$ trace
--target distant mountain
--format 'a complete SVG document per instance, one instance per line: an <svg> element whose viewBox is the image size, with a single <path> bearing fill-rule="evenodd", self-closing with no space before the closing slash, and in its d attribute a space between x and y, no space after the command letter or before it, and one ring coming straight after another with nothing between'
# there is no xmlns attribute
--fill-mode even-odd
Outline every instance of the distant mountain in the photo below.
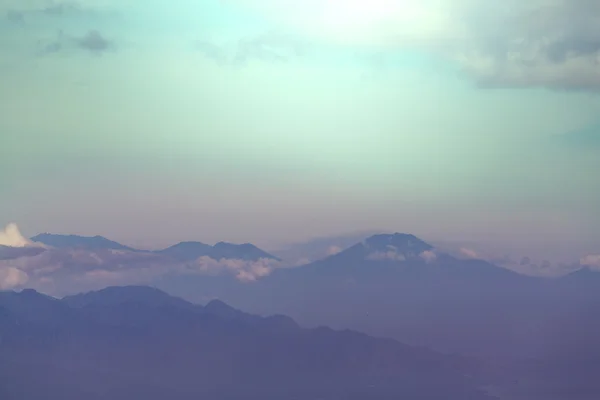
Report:
<svg viewBox="0 0 600 400"><path fill-rule="evenodd" d="M248 261L256 261L262 258L276 260L280 259L264 251L249 243L241 244L236 244L220 242L212 246L199 242L182 242L173 246L156 252L163 255L167 255L183 261L190 261L198 259L200 257L206 256L216 260L225 259L238 259Z"/></svg>
<svg viewBox="0 0 600 400"><path fill-rule="evenodd" d="M193 309L200 308L180 298L169 295L162 291L155 288L144 286L126 286L124 287L114 286L105 288L100 290L64 297L62 301L72 307L77 308L82 308L90 306L117 306L129 303L134 303L149 306L159 307L162 306L170 306L185 309Z"/></svg>
<svg viewBox="0 0 600 400"><path fill-rule="evenodd" d="M378 232L370 231L364 232L360 232L338 236L321 237L304 242L288 244L272 252L272 254L280 258L289 265L298 265L305 264L327 257L351 246Z"/></svg>
<svg viewBox="0 0 600 400"><path fill-rule="evenodd" d="M156 253L173 257L179 260L184 261L190 261L195 260L203 256L210 256L212 250L212 246L199 242L182 242L162 250L156 251Z"/></svg>
<svg viewBox="0 0 600 400"><path fill-rule="evenodd" d="M393 234L378 234L368 237L362 244L363 248L372 251L387 251L392 250L408 257L417 256L426 251L434 249L432 246L422 240L411 234L399 233L395 233Z"/></svg>
<svg viewBox="0 0 600 400"><path fill-rule="evenodd" d="M42 398L72 400L84 398L97 400L142 398L146 400L172 399L181 400L204 398L215 400L300 398L305 399L387 399L398 398L491 400L479 387L485 382L479 377L479 363L460 357L443 355L424 349L407 346L391 340L376 339L350 331L338 332L325 328L311 330L301 329L285 317L261 318L230 309L226 304L218 302L202 307L181 301L175 302L172 297L152 289L126 287L109 289L79 296L76 307L70 304L75 298L56 300L31 291L0 294L0 397L4 400L25 400ZM38 318L42 309L45 318Z"/></svg>
<svg viewBox="0 0 600 400"><path fill-rule="evenodd" d="M61 235L57 234L43 233L31 238L32 241L44 244L52 247L61 249L70 248L93 250L104 250L108 249L126 251L136 251L135 249L110 240L100 236L95 236L91 237L74 235Z"/></svg>
<svg viewBox="0 0 600 400"><path fill-rule="evenodd" d="M335 328L351 328L379 336L393 337L410 344L431 347L439 351L486 356L503 356L528 352L532 355L541 350L530 344L541 332L538 324L532 324L538 314L544 314L556 302L545 300L552 289L546 280L525 276L482 260L461 260L439 251L424 241L411 234L394 233L374 235L334 255L301 267L277 269L271 274L249 285L213 281L205 277L166 286L170 292L177 293L178 288L185 288L185 295L193 299L192 286L201 293L218 297L231 304L242 305L251 312L262 314L287 314L307 326L331 325ZM476 330L467 330L468 326L478 326Z"/></svg>
<svg viewBox="0 0 600 400"><path fill-rule="evenodd" d="M235 244L224 242L219 242L212 247L211 258L218 259L224 258L227 259L240 259L250 261L254 261L262 258L278 260L279 259L249 243L241 244Z"/></svg>
<svg viewBox="0 0 600 400"><path fill-rule="evenodd" d="M527 280L527 278L517 273L481 260L461 260L444 253L439 252L431 245L411 234L396 233L374 235L340 252L302 267L279 270L268 279L272 280L286 276L303 279L313 279L323 282L324 278L339 279L343 277L358 278L369 280L378 280L382 284L390 284L395 285L408 283L410 279L417 279L422 282L431 281L449 280L456 281L491 280L495 282L499 279L507 279L516 281Z"/></svg>

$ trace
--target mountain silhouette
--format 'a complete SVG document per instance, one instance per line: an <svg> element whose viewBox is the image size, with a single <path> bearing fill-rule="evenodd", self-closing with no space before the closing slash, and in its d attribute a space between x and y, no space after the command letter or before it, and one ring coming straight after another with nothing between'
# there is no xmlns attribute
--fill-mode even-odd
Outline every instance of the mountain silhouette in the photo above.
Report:
<svg viewBox="0 0 600 400"><path fill-rule="evenodd" d="M235 244L223 242L219 242L213 246L208 245L200 242L182 242L167 248L156 252L156 253L173 257L182 261L192 261L204 256L217 260L224 259L236 259L248 261L256 261L262 258L276 260L280 259L268 253L249 243L241 244Z"/></svg>
<svg viewBox="0 0 600 400"><path fill-rule="evenodd" d="M106 249L128 251L137 251L134 249L101 236L93 236L93 237L74 235L65 235L46 233L42 233L31 238L32 241L44 244L58 249L72 248L92 250L104 250Z"/></svg>
<svg viewBox="0 0 600 400"><path fill-rule="evenodd" d="M184 399L310 398L333 399L345 398L368 399L411 398L432 399L492 399L478 387L483 383L476 378L479 363L460 357L445 355L349 331L338 332L327 328L302 329L284 317L264 318L243 313L220 302L213 302L204 307L194 305L149 288L125 287L107 289L60 300L51 298L32 291L2 293L0 297L0 353L0 394L4 400L55 399Z"/></svg>
<svg viewBox="0 0 600 400"><path fill-rule="evenodd" d="M545 341L539 339L544 330L589 302L590 297L600 299L600 284L589 284L581 294L568 281L579 275L553 280L522 275L484 260L456 258L440 251L414 235L396 233L374 235L336 254L301 267L276 269L269 275L250 285L241 285L236 282L217 282L208 277L169 286L169 291L176 293L179 287L198 288L204 293L259 314L283 314L291 316L305 326L329 325L339 329L350 328L378 336L391 337L413 345L430 347L439 351L485 357L542 357L549 351Z"/></svg>

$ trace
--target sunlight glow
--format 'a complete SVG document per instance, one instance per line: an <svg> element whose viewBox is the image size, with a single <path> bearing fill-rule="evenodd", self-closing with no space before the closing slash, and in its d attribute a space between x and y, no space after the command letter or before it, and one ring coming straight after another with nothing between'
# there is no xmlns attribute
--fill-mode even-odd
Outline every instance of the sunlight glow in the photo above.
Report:
<svg viewBox="0 0 600 400"><path fill-rule="evenodd" d="M357 27L380 22L390 18L391 17L396 18L409 15L414 13L414 0L408 0L327 0L324 10L324 21L334 26L344 27Z"/></svg>
<svg viewBox="0 0 600 400"><path fill-rule="evenodd" d="M366 44L381 42L384 38L401 32L407 29L419 30L423 24L427 25L431 23L431 17L423 8L417 0L326 0L321 15L321 25L328 36L335 38L340 42L351 41Z"/></svg>

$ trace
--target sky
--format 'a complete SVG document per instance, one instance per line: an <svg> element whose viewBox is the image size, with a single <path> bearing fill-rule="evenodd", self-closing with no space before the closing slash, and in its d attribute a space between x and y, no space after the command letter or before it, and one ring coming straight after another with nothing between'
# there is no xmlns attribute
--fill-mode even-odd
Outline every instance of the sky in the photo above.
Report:
<svg viewBox="0 0 600 400"><path fill-rule="evenodd" d="M0 224L17 222L22 232L31 236L43 232L101 235L135 246L156 247L184 240L250 242L266 247L317 237L369 230L408 232L438 240L467 240L545 249L600 245L600 178L600 50L600 3L593 0L539 0L498 2L469 0L242 0L164 1L83 0L76 2L36 0L3 0L0 7Z"/></svg>

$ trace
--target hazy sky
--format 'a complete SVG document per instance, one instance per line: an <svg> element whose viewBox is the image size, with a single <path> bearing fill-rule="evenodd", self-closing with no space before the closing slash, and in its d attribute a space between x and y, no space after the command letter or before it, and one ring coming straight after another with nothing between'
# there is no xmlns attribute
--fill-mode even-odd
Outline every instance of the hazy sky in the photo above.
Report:
<svg viewBox="0 0 600 400"><path fill-rule="evenodd" d="M595 0L510 0L502 2L475 0L175 0L84 0L77 2L34 0L3 0L0 4L0 223L17 222L26 235L41 232L99 234L134 245L159 245L184 240L253 242L264 245L366 229L410 232L427 237L532 242L584 241L600 235L600 3Z"/></svg>

